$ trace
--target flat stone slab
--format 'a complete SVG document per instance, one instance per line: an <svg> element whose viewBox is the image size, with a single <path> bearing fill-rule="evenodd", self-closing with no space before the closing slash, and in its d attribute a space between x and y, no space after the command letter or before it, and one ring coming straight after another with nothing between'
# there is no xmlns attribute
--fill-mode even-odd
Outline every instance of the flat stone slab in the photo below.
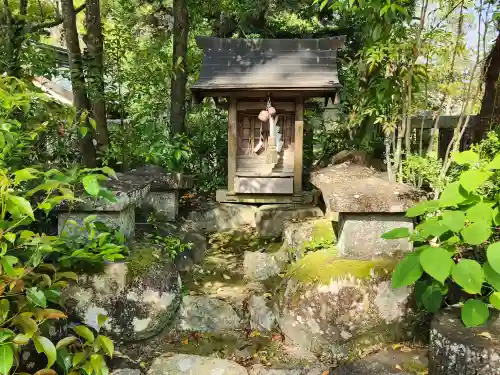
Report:
<svg viewBox="0 0 500 375"><path fill-rule="evenodd" d="M185 175L182 173L176 173L170 172L158 166L151 165L147 165L133 170L127 173L142 178L149 182L151 185L151 191L180 190L184 190L192 188L194 184L194 177L190 175Z"/></svg>
<svg viewBox="0 0 500 375"><path fill-rule="evenodd" d="M147 373L147 375L248 375L246 369L235 362L213 357L204 357L193 355L180 354L170 355L166 354L155 359Z"/></svg>
<svg viewBox="0 0 500 375"><path fill-rule="evenodd" d="M368 167L347 163L320 169L311 173L311 183L317 187L322 193L328 212L347 212L351 213L366 212L382 212L389 213L404 212L423 197L423 193L413 187L403 184L391 183L384 178L384 174Z"/></svg>
<svg viewBox="0 0 500 375"><path fill-rule="evenodd" d="M258 210L258 207L252 205L223 203L210 203L198 210L190 211L187 215L187 219L193 222L207 232L227 231L232 229L236 229L247 226L255 228L256 226L256 214Z"/></svg>

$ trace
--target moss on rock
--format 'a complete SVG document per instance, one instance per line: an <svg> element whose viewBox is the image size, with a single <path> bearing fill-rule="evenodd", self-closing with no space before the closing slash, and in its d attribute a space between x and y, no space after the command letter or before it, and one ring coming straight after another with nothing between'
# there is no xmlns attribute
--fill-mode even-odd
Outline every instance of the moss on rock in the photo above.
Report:
<svg viewBox="0 0 500 375"><path fill-rule="evenodd" d="M368 279L372 277L385 275L392 272L397 262L396 260L379 259L367 260L343 259L338 258L338 251L334 247L309 253L307 255L290 266L287 273L288 276L304 283L317 283L326 284L334 280L348 276L352 276L359 279Z"/></svg>

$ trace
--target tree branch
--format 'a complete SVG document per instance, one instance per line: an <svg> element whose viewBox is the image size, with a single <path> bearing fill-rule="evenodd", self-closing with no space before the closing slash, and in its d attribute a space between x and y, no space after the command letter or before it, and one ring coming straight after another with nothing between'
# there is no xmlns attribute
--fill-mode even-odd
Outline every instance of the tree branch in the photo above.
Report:
<svg viewBox="0 0 500 375"><path fill-rule="evenodd" d="M60 25L63 21L62 17L59 17L52 21L42 23L33 25L29 28L30 33L36 32L42 29L55 27L56 26ZM86 6L86 3L83 3L82 5L76 8L75 9L75 13L77 14L84 10Z"/></svg>

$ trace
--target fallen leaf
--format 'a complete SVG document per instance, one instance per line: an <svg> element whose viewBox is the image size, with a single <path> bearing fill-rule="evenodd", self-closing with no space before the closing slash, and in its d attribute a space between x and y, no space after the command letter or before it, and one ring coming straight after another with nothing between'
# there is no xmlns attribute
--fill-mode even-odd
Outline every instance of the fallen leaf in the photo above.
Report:
<svg viewBox="0 0 500 375"><path fill-rule="evenodd" d="M328 375L329 374L329 370L324 370L326 371L323 371L321 375Z"/></svg>
<svg viewBox="0 0 500 375"><path fill-rule="evenodd" d="M486 338L490 340L492 340L493 339L490 333L485 331L486 332L482 332L478 334L478 335Z"/></svg>
<svg viewBox="0 0 500 375"><path fill-rule="evenodd" d="M186 345L190 342L189 341L187 337L186 339L184 339L182 343L185 345Z"/></svg>

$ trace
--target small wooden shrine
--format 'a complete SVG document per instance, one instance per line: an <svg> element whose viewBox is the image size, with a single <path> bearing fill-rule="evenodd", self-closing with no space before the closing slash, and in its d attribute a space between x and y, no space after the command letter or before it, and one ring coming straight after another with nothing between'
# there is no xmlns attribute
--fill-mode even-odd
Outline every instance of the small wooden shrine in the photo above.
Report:
<svg viewBox="0 0 500 375"><path fill-rule="evenodd" d="M324 98L338 104L341 85L338 78L336 58L338 49L343 47L345 36L320 39L224 39L208 37L197 37L197 44L205 52L199 80L191 87L193 95L197 101L212 97L218 105L228 106L228 189L217 192L217 200L221 202L276 203L305 202L307 194L302 191L303 159L303 117L305 101L312 98Z"/></svg>

